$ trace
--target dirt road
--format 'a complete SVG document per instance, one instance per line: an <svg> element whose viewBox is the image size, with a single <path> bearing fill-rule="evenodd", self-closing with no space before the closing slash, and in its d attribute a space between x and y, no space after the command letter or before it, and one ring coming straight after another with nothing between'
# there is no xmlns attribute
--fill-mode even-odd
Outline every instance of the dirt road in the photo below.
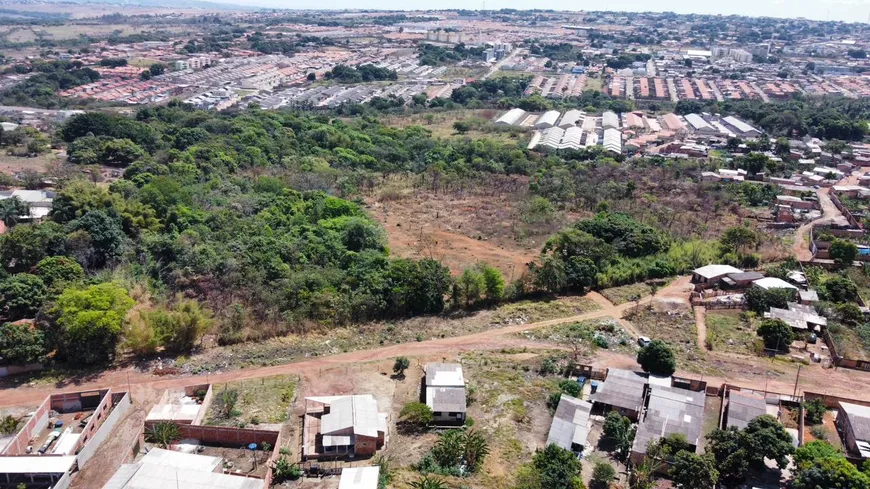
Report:
<svg viewBox="0 0 870 489"><path fill-rule="evenodd" d="M138 403L151 399L156 400L163 390L197 383L234 381L283 374L298 374L317 378L319 371L365 362L391 359L398 356L439 358L469 351L498 350L505 348L558 348L551 344L537 343L522 339L517 333L527 330L603 317L621 318L626 311L635 306L634 302L618 305L607 305L606 299L593 296L593 300L604 305L601 309L583 314L533 323L489 330L463 336L443 338L419 342L391 345L373 349L313 358L295 363L194 376L163 378L129 369L107 371L82 379L60 383L51 387L7 387L0 391L0 407L35 405L51 393L87 390L106 387L130 391ZM767 387L772 391L793 392L797 366L793 363L756 358L737 358L726 353L707 352L707 363L728 374L724 377L704 375L702 379L714 385L728 382L759 389ZM812 365L801 372L799 391L806 389L849 397L864 391L868 377L866 373L847 369L827 370ZM600 349L590 361L594 366L636 368L635 358ZM681 296L688 285L688 277L683 277L657 292L656 299L670 301ZM697 373L678 371L680 375L697 378ZM645 297L639 304L648 304L653 297Z"/></svg>
<svg viewBox="0 0 870 489"><path fill-rule="evenodd" d="M812 255L808 245L808 237L810 230L813 226L833 223L844 224L848 224L844 216L834 204L829 195L831 188L822 188L816 191L822 212L822 216L818 219L806 223L797 228L792 249L794 254L799 261L808 261L812 259ZM857 185L860 176L865 174L859 171L850 174L837 182L837 185Z"/></svg>
<svg viewBox="0 0 870 489"><path fill-rule="evenodd" d="M706 308L702 306L694 306L697 334L697 346L702 351L707 351L706 342Z"/></svg>

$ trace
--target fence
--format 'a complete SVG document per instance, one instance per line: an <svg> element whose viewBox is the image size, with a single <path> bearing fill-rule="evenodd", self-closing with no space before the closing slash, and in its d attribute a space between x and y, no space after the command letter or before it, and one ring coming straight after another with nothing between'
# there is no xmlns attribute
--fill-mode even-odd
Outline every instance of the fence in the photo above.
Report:
<svg viewBox="0 0 870 489"><path fill-rule="evenodd" d="M32 364L18 365L0 366L0 378L15 375L36 371L42 370L44 368L42 364L38 363L30 363Z"/></svg>
<svg viewBox="0 0 870 489"><path fill-rule="evenodd" d="M89 443L85 444L77 454L77 462L80 469L93 457L99 447L112 432L120 421L130 409L132 405L129 393L117 393L106 397L114 406L113 410L94 434L91 438Z"/></svg>
<svg viewBox="0 0 870 489"><path fill-rule="evenodd" d="M236 447L253 443L260 445L264 442L268 443L274 447L279 440L279 432L275 431L215 426L201 426L181 424L178 425L180 433L182 439L187 438L200 440L200 444L232 447ZM146 421L145 425L147 430L152 428L155 423Z"/></svg>
<svg viewBox="0 0 870 489"><path fill-rule="evenodd" d="M704 307L709 310L734 309L745 309L745 302L735 302L713 301L709 302L699 301L692 300L692 307L700 306Z"/></svg>
<svg viewBox="0 0 870 489"><path fill-rule="evenodd" d="M839 402L845 402L870 407L870 401L847 398L819 393L814 392L804 391L803 394L804 399L808 401L817 399L821 399L827 408L839 408Z"/></svg>
<svg viewBox="0 0 870 489"><path fill-rule="evenodd" d="M211 384L202 384L198 385L185 386L185 395L190 396L195 396L198 391L205 390L206 394L203 398L199 412L191 423L193 425L201 425L213 400L213 389Z"/></svg>
<svg viewBox="0 0 870 489"><path fill-rule="evenodd" d="M39 430L46 426L48 422L50 408L50 397L47 397L33 415L14 438L8 443L6 447L1 453L4 455L18 455L25 454L29 442Z"/></svg>
<svg viewBox="0 0 870 489"><path fill-rule="evenodd" d="M828 329L822 331L822 337L831 354L831 359L833 364L838 367L846 368L865 371L870 371L870 362L864 360L850 359L846 358L839 354L835 343L833 337ZM859 303L864 301L859 296Z"/></svg>

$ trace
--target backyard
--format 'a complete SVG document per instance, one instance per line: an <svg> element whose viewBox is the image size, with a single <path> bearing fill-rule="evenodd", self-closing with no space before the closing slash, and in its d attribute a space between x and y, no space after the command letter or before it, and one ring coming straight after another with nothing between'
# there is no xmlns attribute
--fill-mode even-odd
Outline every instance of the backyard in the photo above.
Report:
<svg viewBox="0 0 870 489"><path fill-rule="evenodd" d="M249 425L255 426L262 424L277 424L285 422L288 418L298 384L298 377L281 375L221 384L213 384L214 399L206 415L205 424L210 425L233 426L245 427Z"/></svg>

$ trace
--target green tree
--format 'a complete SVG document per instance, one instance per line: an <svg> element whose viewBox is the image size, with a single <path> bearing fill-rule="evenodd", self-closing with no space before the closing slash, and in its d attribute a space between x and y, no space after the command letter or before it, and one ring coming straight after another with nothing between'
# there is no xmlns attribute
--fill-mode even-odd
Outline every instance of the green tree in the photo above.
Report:
<svg viewBox="0 0 870 489"><path fill-rule="evenodd" d="M197 301L178 296L170 308L166 309L162 308L151 311L142 311L142 318L155 334L155 340L169 352L186 352L194 348L211 324L211 315L209 311L202 308Z"/></svg>
<svg viewBox="0 0 870 489"><path fill-rule="evenodd" d="M70 288L61 293L50 313L59 329L50 343L57 345L60 354L70 363L93 364L107 362L113 358L125 316L135 303L124 288L112 283L103 283L83 288Z"/></svg>
<svg viewBox="0 0 870 489"><path fill-rule="evenodd" d="M101 268L120 257L125 246L126 240L119 217L103 211L95 210L88 213L71 224L74 230L86 232L89 239L87 258L88 265L94 268Z"/></svg>
<svg viewBox="0 0 870 489"><path fill-rule="evenodd" d="M621 415L618 411L612 410L606 416L603 428L603 434L613 445L614 451L619 459L625 459L630 452L632 444L634 440L636 429L632 424L630 419Z"/></svg>
<svg viewBox="0 0 870 489"><path fill-rule="evenodd" d="M787 350L795 338L792 328L786 323L779 319L767 319L762 321L757 331L757 335L762 337L766 348L778 350Z"/></svg>
<svg viewBox="0 0 870 489"><path fill-rule="evenodd" d="M3 310L5 318L12 321L20 319L33 317L41 307L46 296L46 287L43 281L38 276L25 273L20 273L0 281L0 300L3 304Z"/></svg>
<svg viewBox="0 0 870 489"><path fill-rule="evenodd" d="M857 489L870 489L870 477L859 470L843 456L817 458L811 463L807 464L807 468L798 471L792 483L793 489L809 489L832 488Z"/></svg>
<svg viewBox="0 0 870 489"><path fill-rule="evenodd" d="M858 250L857 245L849 241L838 239L834 239L831 243L829 249L830 256L840 268L851 266L857 256Z"/></svg>
<svg viewBox="0 0 870 489"><path fill-rule="evenodd" d="M798 472L809 469L813 465L815 461L825 458L832 458L843 457L843 453L826 441L814 440L797 448L794 453L793 460Z"/></svg>
<svg viewBox="0 0 870 489"><path fill-rule="evenodd" d="M609 463L601 461L595 464L591 481L591 489L608 489L610 485L616 478L616 470Z"/></svg>
<svg viewBox="0 0 870 489"><path fill-rule="evenodd" d="M13 435L17 433L18 426L19 422L14 416L10 415L4 415L0 420L0 434L7 435Z"/></svg>
<svg viewBox="0 0 870 489"><path fill-rule="evenodd" d="M483 277L484 285L484 294L487 300L491 302L498 302L504 297L505 283L504 278L499 270L485 263L479 264L480 271Z"/></svg>
<svg viewBox="0 0 870 489"><path fill-rule="evenodd" d="M750 287L744 294L748 308L758 314L762 314L768 311L771 307L782 308L787 308L787 303L794 300L795 294L794 289L782 288L777 288L766 290L760 287Z"/></svg>
<svg viewBox="0 0 870 489"><path fill-rule="evenodd" d="M238 415L238 413L235 409L239 398L239 393L237 389L231 388L226 388L220 392L217 399L219 403L219 411L224 418L228 419Z"/></svg>
<svg viewBox="0 0 870 489"><path fill-rule="evenodd" d="M855 301L858 296L857 284L849 278L841 275L836 275L826 279L823 283L821 288L820 295L823 299L836 303L849 302Z"/></svg>
<svg viewBox="0 0 870 489"><path fill-rule="evenodd" d="M473 429L469 429L463 432L463 446L464 454L463 461L468 468L473 472L477 470L483 463L490 451L488 443L484 437L479 431Z"/></svg>
<svg viewBox="0 0 870 489"><path fill-rule="evenodd" d="M0 218L7 227L15 226L19 221L21 216L30 216L30 205L16 197L0 200Z"/></svg>
<svg viewBox="0 0 870 489"><path fill-rule="evenodd" d="M396 375L400 377L404 377L406 370L410 367L410 363L409 358L402 356L396 358L393 366L393 370Z"/></svg>
<svg viewBox="0 0 870 489"><path fill-rule="evenodd" d="M34 273L42 279L48 289L59 288L81 282L84 278L84 272L80 264L69 258L64 256L53 256L42 259L34 269Z"/></svg>
<svg viewBox="0 0 870 489"><path fill-rule="evenodd" d="M150 428L146 430L146 439L148 442L157 444L162 448L166 449L173 443L181 439L180 427L175 423L170 421L166 421L157 423Z"/></svg>
<svg viewBox="0 0 870 489"><path fill-rule="evenodd" d="M805 402L804 401L803 406L805 414L805 421L811 425L817 425L822 423L827 410L827 408L824 402L821 398L816 398Z"/></svg>
<svg viewBox="0 0 870 489"><path fill-rule="evenodd" d="M162 63L152 63L149 68L149 72L154 76L159 76L164 74L166 69L166 65Z"/></svg>
<svg viewBox="0 0 870 489"><path fill-rule="evenodd" d="M41 330L35 328L30 324L15 324L5 323L0 326L0 362L12 365L20 365L42 361L46 353L43 334Z"/></svg>
<svg viewBox="0 0 870 489"><path fill-rule="evenodd" d="M581 463L573 453L554 444L550 444L542 450L538 450L533 457L533 466L537 472L542 488L553 489L577 489L583 483L580 479Z"/></svg>
<svg viewBox="0 0 870 489"><path fill-rule="evenodd" d="M643 370L654 375L667 376L673 375L676 370L676 361L674 353L668 344L661 340L653 340L639 351L637 357L637 361Z"/></svg>
<svg viewBox="0 0 870 489"><path fill-rule="evenodd" d="M750 466L760 469L764 468L764 458L770 459L775 461L780 469L785 469L788 464L788 457L794 453L793 439L781 424L773 417L769 415L763 415L752 419L741 433L744 437L743 444L746 450Z"/></svg>
<svg viewBox="0 0 870 489"><path fill-rule="evenodd" d="M429 406L420 402L412 402L405 405L400 412L400 421L416 428L424 428L429 426L434 420L433 412Z"/></svg>
<svg viewBox="0 0 870 489"><path fill-rule="evenodd" d="M470 307L475 303L479 301L485 289L486 284L482 273L476 270L470 268L463 271L462 275L454 281L454 294L464 303L465 307Z"/></svg>
<svg viewBox="0 0 870 489"><path fill-rule="evenodd" d="M716 467L719 472L719 481L726 487L735 487L743 482L749 469L749 457L744 446L741 432L734 426L724 430L716 429L707 435L708 443L705 450L714 457Z"/></svg>
<svg viewBox="0 0 870 489"><path fill-rule="evenodd" d="M747 249L754 249L761 242L760 237L757 232L748 227L742 226L734 226L725 230L720 240L723 250L727 252L732 252L738 255L744 255Z"/></svg>
<svg viewBox="0 0 870 489"><path fill-rule="evenodd" d="M66 246L66 237L62 226L51 221L39 224L20 225L16 226L0 237L0 257L2 264L8 271L17 273L30 270L44 258L48 256L65 254Z"/></svg>
<svg viewBox="0 0 870 489"><path fill-rule="evenodd" d="M459 134L464 134L471 130L471 125L466 121L457 121L453 123L453 129Z"/></svg>
<svg viewBox="0 0 870 489"><path fill-rule="evenodd" d="M678 488L685 489L715 489L717 485L719 474L715 466L713 457L705 455L697 455L691 452L683 450L676 453L673 464L669 472L673 481Z"/></svg>

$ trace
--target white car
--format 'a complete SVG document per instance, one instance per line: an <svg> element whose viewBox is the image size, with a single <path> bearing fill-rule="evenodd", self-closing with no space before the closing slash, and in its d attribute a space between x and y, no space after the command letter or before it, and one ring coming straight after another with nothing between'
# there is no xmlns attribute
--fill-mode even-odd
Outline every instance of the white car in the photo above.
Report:
<svg viewBox="0 0 870 489"><path fill-rule="evenodd" d="M643 336L639 336L637 341L638 345L642 347L644 347L648 345L651 341L651 339L647 337Z"/></svg>

